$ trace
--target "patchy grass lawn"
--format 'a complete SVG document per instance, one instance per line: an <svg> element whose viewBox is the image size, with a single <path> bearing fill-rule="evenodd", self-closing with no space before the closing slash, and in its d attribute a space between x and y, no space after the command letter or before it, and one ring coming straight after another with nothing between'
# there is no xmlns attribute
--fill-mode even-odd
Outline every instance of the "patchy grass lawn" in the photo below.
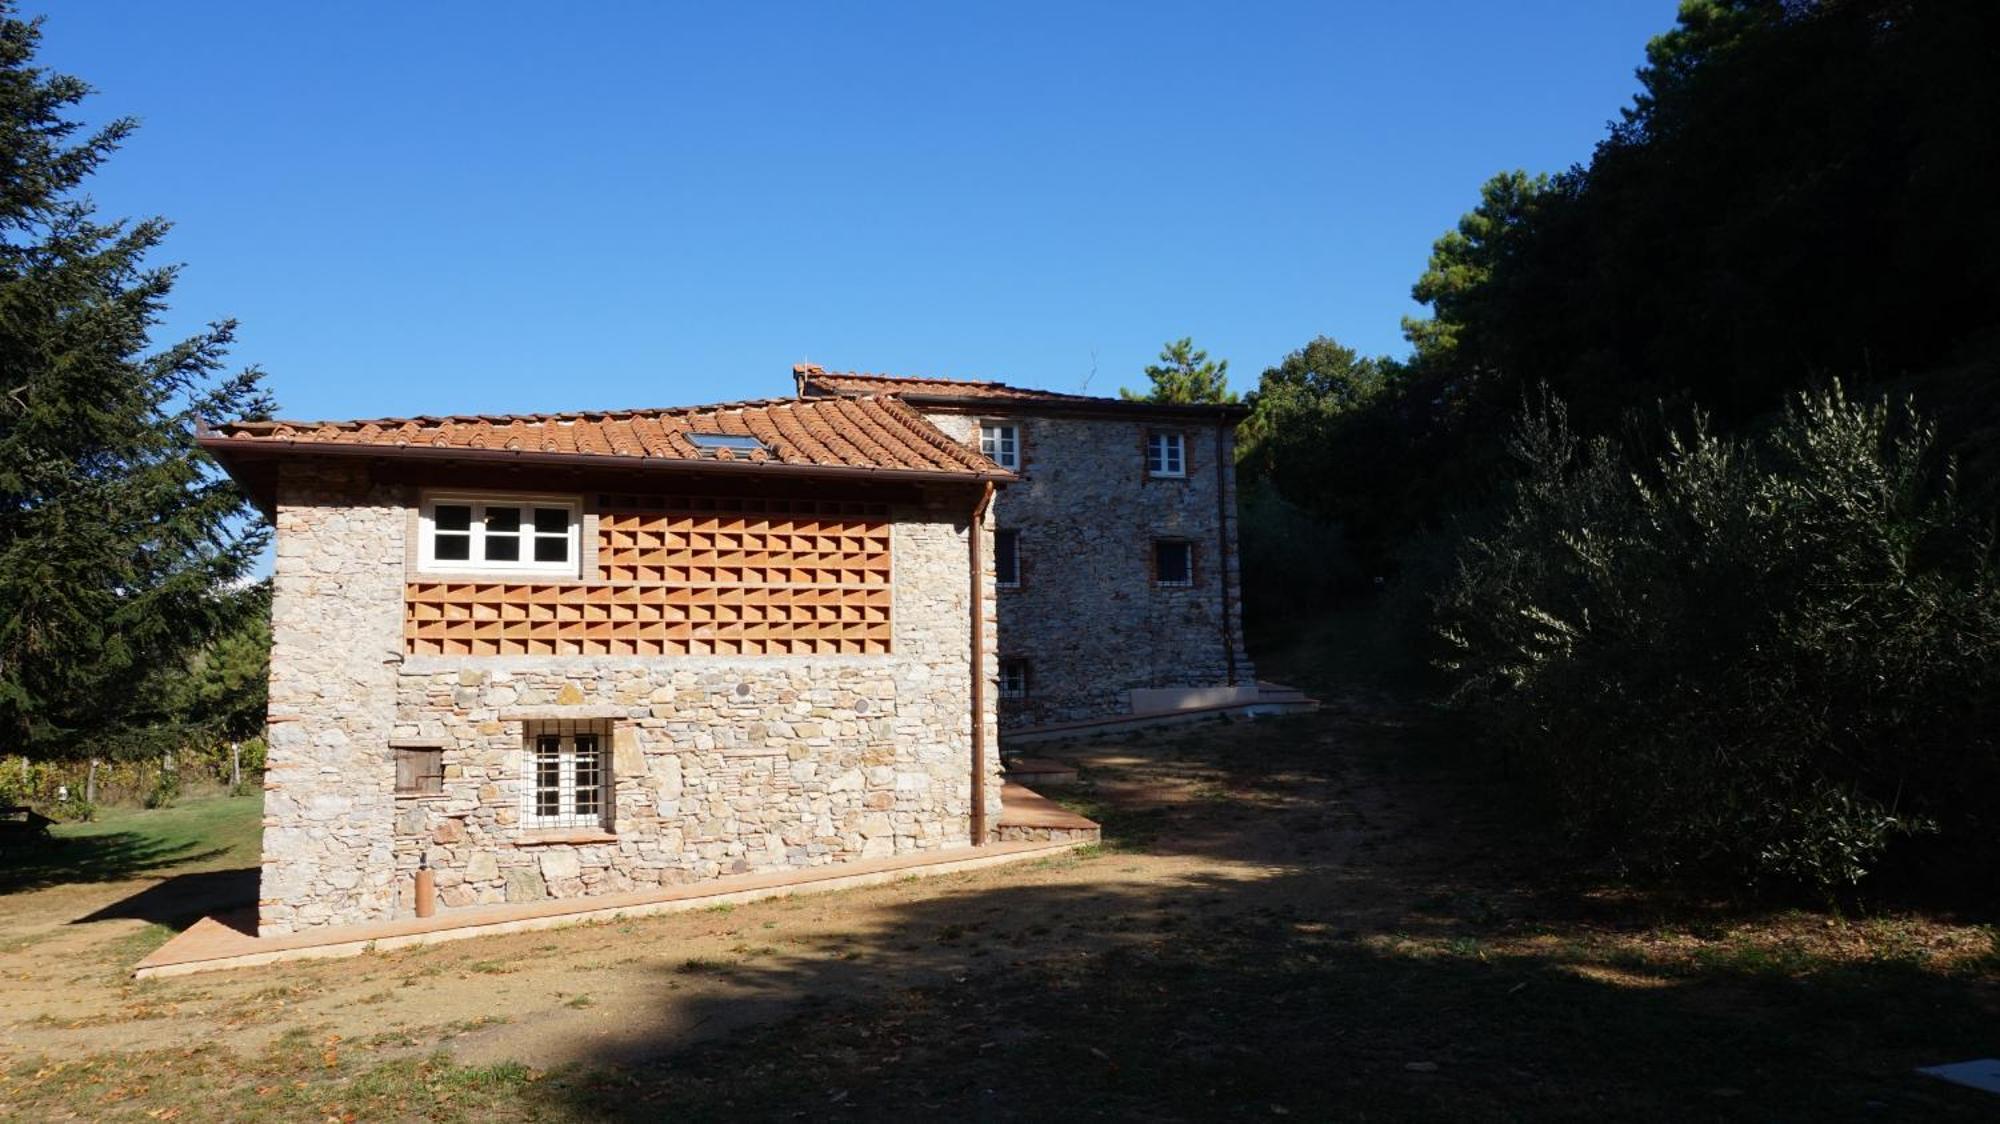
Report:
<svg viewBox="0 0 2000 1124"><path fill-rule="evenodd" d="M874 1118L894 1112L981 1118L1745 1119L1993 1118L2000 1099L1915 1076L1913 1066L1993 1054L2000 1020L2000 951L1989 919L1897 914L1863 917L1670 899L1564 879L1496 799L1499 788L1435 751L1449 731L1378 693L1333 696L1320 716L1112 739L1057 752L1081 764L1087 784L1066 799L1107 823L1105 847L1024 867L336 961L119 985L63 982L39 943L1 954L0 1118L397 1120ZM46 972L68 991L16 991L15 972ZM185 847L190 856L235 849L242 840Z"/></svg>
<svg viewBox="0 0 2000 1124"><path fill-rule="evenodd" d="M53 842L13 854L0 870L0 893L42 886L123 880L149 873L185 874L258 865L260 854L262 798L258 795L188 799L163 809L101 809L94 822L59 824L52 828Z"/></svg>

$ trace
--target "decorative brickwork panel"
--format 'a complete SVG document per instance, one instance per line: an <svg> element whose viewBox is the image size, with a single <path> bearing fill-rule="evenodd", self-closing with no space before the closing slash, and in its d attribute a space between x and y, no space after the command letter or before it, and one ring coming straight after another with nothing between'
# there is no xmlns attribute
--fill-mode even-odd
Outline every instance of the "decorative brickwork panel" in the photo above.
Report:
<svg viewBox="0 0 2000 1124"><path fill-rule="evenodd" d="M892 643L890 525L884 505L847 502L746 498L601 496L597 522L597 579L583 584L484 580L412 581L405 591L406 652L418 655L887 655Z"/></svg>

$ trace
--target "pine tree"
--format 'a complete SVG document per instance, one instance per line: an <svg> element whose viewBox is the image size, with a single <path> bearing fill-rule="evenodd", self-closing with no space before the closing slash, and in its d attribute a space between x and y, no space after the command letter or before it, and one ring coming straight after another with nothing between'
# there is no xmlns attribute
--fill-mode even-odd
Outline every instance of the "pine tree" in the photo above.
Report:
<svg viewBox="0 0 2000 1124"><path fill-rule="evenodd" d="M1120 396L1129 401L1144 401L1167 404L1234 403L1238 397L1227 388L1227 360L1210 361L1207 351L1194 347L1190 336L1164 345L1157 362L1144 369L1152 384L1151 392L1142 393L1126 388L1120 388Z"/></svg>
<svg viewBox="0 0 2000 1124"><path fill-rule="evenodd" d="M88 133L67 114L92 91L83 81L33 66L42 21L21 19L12 0L0 0L0 751L37 757L100 756L150 752L173 737L159 672L185 666L189 654L257 602L231 593L268 539L242 494L193 443L195 417L269 416L257 370L221 374L235 325L227 321L157 352L148 350L177 270L145 261L168 232L164 220L101 221L79 187L136 127L125 118Z"/></svg>

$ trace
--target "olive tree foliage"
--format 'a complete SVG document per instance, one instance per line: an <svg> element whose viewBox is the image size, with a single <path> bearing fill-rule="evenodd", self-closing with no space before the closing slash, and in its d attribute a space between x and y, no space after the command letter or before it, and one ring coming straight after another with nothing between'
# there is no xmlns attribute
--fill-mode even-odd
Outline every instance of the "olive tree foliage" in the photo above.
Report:
<svg viewBox="0 0 2000 1124"><path fill-rule="evenodd" d="M1497 526L1465 540L1436 606L1456 700L1488 719L1578 845L1634 872L1750 886L1789 882L1834 895L1860 883L1898 841L1933 832L1991 857L2000 824L1988 799L2000 784L2000 592L1991 537L1957 507L1952 469L1933 458L1934 428L1910 407L1851 400L1838 385L1796 396L1773 427L1755 440L1717 437L1701 417L1661 436L1661 453L1640 464L1610 440L1579 440L1561 402L1545 396L1525 409L1508 447L1522 474Z"/></svg>

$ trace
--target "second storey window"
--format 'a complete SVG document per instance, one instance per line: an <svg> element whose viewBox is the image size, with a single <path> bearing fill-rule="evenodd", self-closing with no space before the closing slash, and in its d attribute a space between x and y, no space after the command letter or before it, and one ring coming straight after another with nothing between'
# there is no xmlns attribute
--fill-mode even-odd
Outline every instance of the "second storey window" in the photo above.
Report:
<svg viewBox="0 0 2000 1124"><path fill-rule="evenodd" d="M1019 536L1016 530L995 529L994 534L995 584L1002 587L1016 587L1020 586L1019 545Z"/></svg>
<svg viewBox="0 0 2000 1124"><path fill-rule="evenodd" d="M547 497L443 496L428 497L422 506L420 563L423 570L550 573L574 576L578 571L579 515L576 501Z"/></svg>
<svg viewBox="0 0 2000 1124"><path fill-rule="evenodd" d="M980 427L980 452L1004 469L1017 470L1020 464L1019 428L1015 425L999 423L982 423Z"/></svg>
<svg viewBox="0 0 2000 1124"><path fill-rule="evenodd" d="M1151 477L1178 478L1186 476L1185 447L1184 434L1177 432L1150 432L1147 439L1147 472Z"/></svg>
<svg viewBox="0 0 2000 1124"><path fill-rule="evenodd" d="M1156 585L1171 587L1187 587L1193 585L1193 544L1185 540L1156 540L1153 545L1153 577Z"/></svg>

